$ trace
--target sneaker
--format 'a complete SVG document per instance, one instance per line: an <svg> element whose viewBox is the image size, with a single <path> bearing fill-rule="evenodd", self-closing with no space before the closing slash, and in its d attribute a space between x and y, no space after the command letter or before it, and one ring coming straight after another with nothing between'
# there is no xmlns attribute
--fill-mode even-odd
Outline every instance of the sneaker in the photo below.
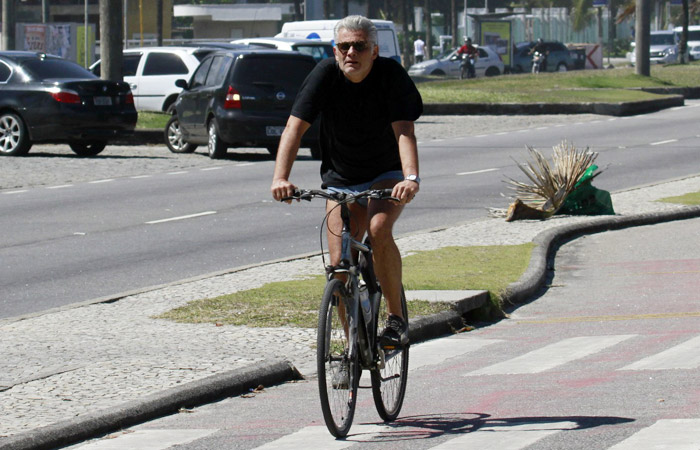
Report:
<svg viewBox="0 0 700 450"><path fill-rule="evenodd" d="M341 362L337 367L332 376L332 385L333 389L341 389L345 390L349 388L349 375L348 366L347 362Z"/></svg>
<svg viewBox="0 0 700 450"><path fill-rule="evenodd" d="M408 325L403 319L395 315L390 315L386 323L386 327L380 337L380 346L384 348L394 348L406 346L408 343Z"/></svg>

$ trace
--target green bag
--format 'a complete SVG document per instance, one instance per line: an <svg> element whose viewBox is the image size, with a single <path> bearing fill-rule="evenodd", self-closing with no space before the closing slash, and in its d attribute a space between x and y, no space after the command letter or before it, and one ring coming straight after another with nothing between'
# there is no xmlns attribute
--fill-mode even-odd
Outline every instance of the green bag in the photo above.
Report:
<svg viewBox="0 0 700 450"><path fill-rule="evenodd" d="M557 214L579 215L615 215L613 207L610 192L598 189L591 184L592 180L595 176L594 173L599 167L595 165L591 165L586 171L579 181L575 186L573 191L567 196L562 206L557 212Z"/></svg>

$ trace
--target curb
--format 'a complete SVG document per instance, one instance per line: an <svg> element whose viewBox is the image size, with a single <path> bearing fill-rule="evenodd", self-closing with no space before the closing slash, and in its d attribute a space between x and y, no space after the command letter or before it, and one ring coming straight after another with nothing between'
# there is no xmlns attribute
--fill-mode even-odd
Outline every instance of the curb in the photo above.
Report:
<svg viewBox="0 0 700 450"><path fill-rule="evenodd" d="M189 408L245 393L260 385L269 386L304 378L290 362L285 360L276 360L218 374L157 393L118 406L8 437L0 441L0 450L46 450L73 444L160 417L178 412L183 407ZM700 207L688 207L676 211L642 214L627 216L599 217L583 223L562 226L541 232L532 241L537 245L533 250L528 267L519 280L509 285L503 297L505 304L515 305L524 303L537 294L546 284L549 269L553 269L553 260L559 245L582 235L678 220L683 220L700 217ZM473 295L455 302L452 310L412 320L409 333L410 341L416 343L453 333L463 328L463 314L481 306L487 301L488 293L479 292Z"/></svg>
<svg viewBox="0 0 700 450"><path fill-rule="evenodd" d="M247 368L226 372L195 381L132 401L116 407L99 411L5 438L0 443L0 450L47 450L73 444L170 414L176 413L183 407L188 408L248 392L260 385L269 386L303 378L289 361L279 360L278 361L256 364Z"/></svg>
<svg viewBox="0 0 700 450"><path fill-rule="evenodd" d="M517 104L504 104L473 103L467 104L433 103L424 104L423 115L522 115L553 114L582 114L586 113L615 116L625 116L641 114L684 105L685 96L681 95L671 95L665 98L633 102L611 103L563 103L559 104L549 103Z"/></svg>
<svg viewBox="0 0 700 450"><path fill-rule="evenodd" d="M676 211L649 213L625 216L600 217L584 223L565 225L541 232L532 240L536 245L532 252L528 267L520 279L507 287L503 298L504 304L518 305L526 302L538 293L546 284L548 271L554 267L553 260L559 246L575 238L585 234L592 234L607 231L623 229L636 226L651 225L670 221L683 220L700 217L700 207L687 207Z"/></svg>

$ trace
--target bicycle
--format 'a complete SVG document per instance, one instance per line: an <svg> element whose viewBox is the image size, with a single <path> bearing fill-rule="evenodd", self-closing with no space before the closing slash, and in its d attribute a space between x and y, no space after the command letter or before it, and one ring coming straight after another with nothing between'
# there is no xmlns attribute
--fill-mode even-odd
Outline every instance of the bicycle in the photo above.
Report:
<svg viewBox="0 0 700 450"><path fill-rule="evenodd" d="M322 198L336 202L341 209L342 227L342 246L341 261L338 266L326 266L327 282L323 295L319 315L317 345L318 384L323 415L327 428L334 437L341 438L347 436L354 416L361 371L369 370L374 401L377 412L384 421L396 420L402 406L406 389L408 369L409 345L393 348L382 348L379 344L381 327L388 314L385 300L373 269L371 244L367 238L363 243L352 237L348 204L362 198L382 200L392 199L390 189L364 191L356 194L339 193L320 190L297 190L293 197L284 199L310 200L314 198ZM404 318L408 321L405 293L401 290L401 305ZM342 274L344 281L335 276ZM323 218L323 224L327 220L328 214ZM353 249L358 253L355 259Z"/></svg>

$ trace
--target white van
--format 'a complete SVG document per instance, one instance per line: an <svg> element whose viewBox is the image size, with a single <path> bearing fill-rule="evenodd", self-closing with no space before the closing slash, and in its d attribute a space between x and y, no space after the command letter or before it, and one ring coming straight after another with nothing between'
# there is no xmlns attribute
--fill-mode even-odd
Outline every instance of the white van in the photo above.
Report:
<svg viewBox="0 0 700 450"><path fill-rule="evenodd" d="M690 25L688 28L688 32L687 51L689 52L695 47L700 47L700 25ZM677 39L681 39L680 38L682 31L682 27L677 27L673 29L677 35Z"/></svg>
<svg viewBox="0 0 700 450"><path fill-rule="evenodd" d="M275 37L313 39L317 39L334 42L334 28L339 20L314 20L310 21L300 21L283 23L281 32ZM379 51L380 56L389 57L401 63L400 49L393 21L371 19L377 28Z"/></svg>

